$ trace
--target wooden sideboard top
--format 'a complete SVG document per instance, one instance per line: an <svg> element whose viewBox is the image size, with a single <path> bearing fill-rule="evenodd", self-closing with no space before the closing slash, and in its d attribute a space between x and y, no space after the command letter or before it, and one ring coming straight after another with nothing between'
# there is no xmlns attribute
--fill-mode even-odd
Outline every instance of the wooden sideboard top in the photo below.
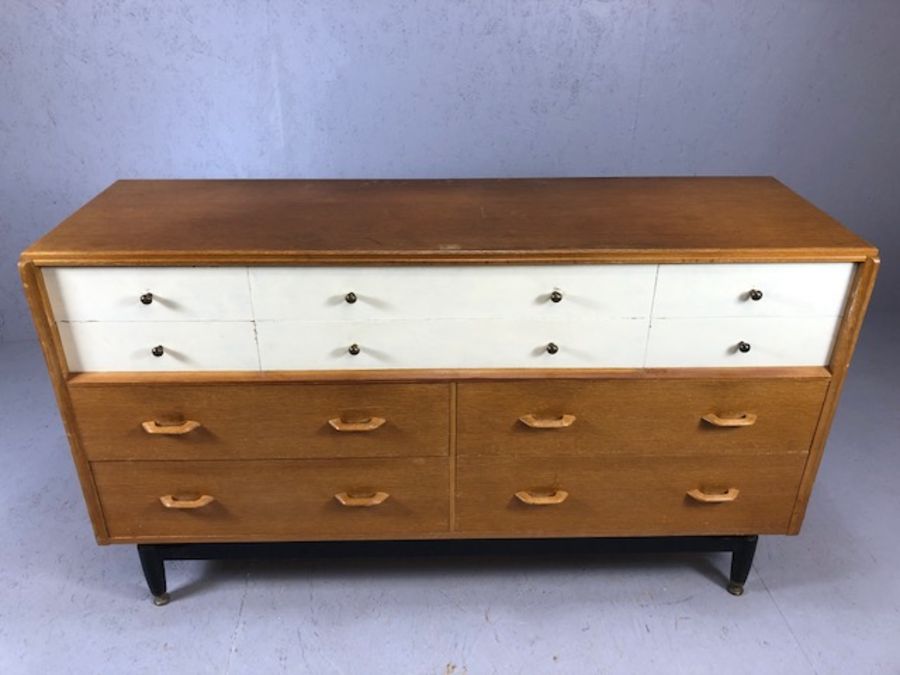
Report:
<svg viewBox="0 0 900 675"><path fill-rule="evenodd" d="M149 265L156 264L390 263L539 262L648 262L820 260L860 260L877 255L876 249L772 177L691 177L687 178L594 178L407 180L124 180L113 184L23 253L23 259L40 265L91 264Z"/></svg>

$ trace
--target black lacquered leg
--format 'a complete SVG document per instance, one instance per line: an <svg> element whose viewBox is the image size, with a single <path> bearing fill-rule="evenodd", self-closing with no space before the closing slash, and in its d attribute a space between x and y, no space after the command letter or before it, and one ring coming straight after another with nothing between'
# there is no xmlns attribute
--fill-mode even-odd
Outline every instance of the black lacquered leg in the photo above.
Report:
<svg viewBox="0 0 900 675"><path fill-rule="evenodd" d="M727 590L733 595L738 596L743 594L744 590L744 585L748 577L754 557L757 545L758 538L756 535L740 538L733 552L732 559L730 578Z"/></svg>
<svg viewBox="0 0 900 675"><path fill-rule="evenodd" d="M156 547L152 545L138 545L137 547L143 572L155 605L160 606L169 603L169 596L167 592L164 558Z"/></svg>

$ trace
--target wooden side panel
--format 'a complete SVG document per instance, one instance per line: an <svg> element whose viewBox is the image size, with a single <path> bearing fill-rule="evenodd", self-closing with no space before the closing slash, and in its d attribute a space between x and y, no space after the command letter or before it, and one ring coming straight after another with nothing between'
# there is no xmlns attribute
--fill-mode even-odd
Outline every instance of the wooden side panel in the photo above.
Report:
<svg viewBox="0 0 900 675"><path fill-rule="evenodd" d="M831 361L832 380L826 398L806 466L803 475L789 529L789 534L798 534L804 517L813 486L821 461L842 388L852 357L874 286L880 262L880 258L870 258L858 266L851 292L849 305L839 331Z"/></svg>
<svg viewBox="0 0 900 675"><path fill-rule="evenodd" d="M19 262L19 269L21 280L45 359L63 423L96 539L100 544L109 543L108 533L91 471L77 432L75 417L66 383L68 374L58 334L50 312L50 307L39 269L34 264L27 262Z"/></svg>

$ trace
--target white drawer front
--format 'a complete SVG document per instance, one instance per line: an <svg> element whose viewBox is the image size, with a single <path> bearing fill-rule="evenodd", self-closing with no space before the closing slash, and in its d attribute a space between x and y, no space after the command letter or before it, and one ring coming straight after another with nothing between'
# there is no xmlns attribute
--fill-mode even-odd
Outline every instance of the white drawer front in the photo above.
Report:
<svg viewBox="0 0 900 675"><path fill-rule="evenodd" d="M74 372L117 371L169 371L260 370L253 322L159 322L155 323L135 322L60 322L58 326L69 369ZM153 356L152 349L157 346L163 346L163 356Z"/></svg>
<svg viewBox="0 0 900 675"><path fill-rule="evenodd" d="M814 366L827 365L839 322L837 317L805 317L801 318L708 318L652 319L646 362L646 367L711 367ZM740 342L750 344L750 350L745 353L737 349Z"/></svg>
<svg viewBox="0 0 900 675"><path fill-rule="evenodd" d="M104 268L70 268L44 268L43 275L56 321L248 321L253 319L246 267L179 268L175 267ZM140 297L149 292L153 296L150 304L144 304Z"/></svg>
<svg viewBox="0 0 900 675"><path fill-rule="evenodd" d="M854 269L854 263L787 263L783 264L692 264L660 265L653 308L653 317L777 317L838 316L842 314ZM749 293L754 290L762 293L760 300L753 300Z"/></svg>
<svg viewBox="0 0 900 675"><path fill-rule="evenodd" d="M250 268L250 275L255 314L259 320L298 319L317 321L420 318L528 318L546 320L645 317L649 315L656 270L655 265L513 265L483 266L308 267ZM551 295L555 289L563 296L559 302L552 302ZM356 302L346 302L346 295L353 292Z"/></svg>
<svg viewBox="0 0 900 675"><path fill-rule="evenodd" d="M613 319L600 321L461 320L338 322L258 321L257 328L262 370L306 370L402 368L639 367L643 360L648 320ZM359 353L353 356L347 349L354 344L359 346ZM553 355L546 350L551 341L559 350Z"/></svg>

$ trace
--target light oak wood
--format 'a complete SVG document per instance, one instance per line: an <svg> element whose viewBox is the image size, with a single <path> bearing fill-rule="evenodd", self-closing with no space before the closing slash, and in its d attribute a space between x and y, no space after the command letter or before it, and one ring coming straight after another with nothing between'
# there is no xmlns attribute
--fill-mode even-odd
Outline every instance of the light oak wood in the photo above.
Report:
<svg viewBox="0 0 900 675"><path fill-rule="evenodd" d="M243 384L225 387L213 385L111 385L103 387L74 387L70 389L79 435L87 456L93 460L320 458L416 456L444 456L448 455L449 389L447 384L396 384L310 385L277 383L265 385ZM145 421L154 419L167 424L194 422L200 425L187 434L146 433ZM374 429L366 433L339 433L332 422L337 419L350 423L361 421Z"/></svg>
<svg viewBox="0 0 900 675"><path fill-rule="evenodd" d="M459 384L458 442L460 455L523 455L541 457L568 455L594 456L615 453L716 455L725 452L752 453L808 452L828 386L827 378L726 380L704 378L691 380L653 380L535 381ZM556 420L567 414L579 420L569 427L536 431L521 423L523 413ZM742 428L719 428L701 420L712 413L720 419L749 413L758 416L751 427L742 419Z"/></svg>
<svg viewBox="0 0 900 675"><path fill-rule="evenodd" d="M568 498L568 492L564 490L556 490L546 493L539 493L527 491L520 491L515 493L515 497L520 501L525 504L536 506L545 506L561 504Z"/></svg>
<svg viewBox="0 0 900 675"><path fill-rule="evenodd" d="M732 428L753 426L759 417L754 413L744 412L730 416L721 416L715 413L709 413L701 416L701 419L711 425L717 427Z"/></svg>
<svg viewBox="0 0 900 675"><path fill-rule="evenodd" d="M197 509L202 508L214 502L215 498L210 495L202 495L196 498L192 499L181 498L173 495L163 495L158 499L165 508L174 509Z"/></svg>
<svg viewBox="0 0 900 675"><path fill-rule="evenodd" d="M346 492L341 492L334 495L335 499L343 506L350 507L372 507L381 504L390 497L388 492L378 491L373 493L365 495L352 495Z"/></svg>
<svg viewBox="0 0 900 675"><path fill-rule="evenodd" d="M78 434L75 415L66 381L69 376L60 340L50 310L50 306L40 273L34 264L23 260L18 267L24 291L42 350L78 477L81 489L97 542L102 544L110 541L90 467Z"/></svg>
<svg viewBox="0 0 900 675"><path fill-rule="evenodd" d="M531 414L527 414L520 417L518 420L528 427L538 429L553 429L566 428L572 426L576 419L576 415L567 414L551 417L544 417Z"/></svg>
<svg viewBox="0 0 900 675"><path fill-rule="evenodd" d="M146 433L153 435L184 435L202 427L200 423L194 420L189 420L179 423L164 423L157 420L149 420L142 422L141 426Z"/></svg>
<svg viewBox="0 0 900 675"><path fill-rule="evenodd" d="M215 384L219 386L246 383L284 383L407 382L411 383L513 380L563 380L626 379L690 379L701 378L725 380L828 378L831 372L825 367L755 367L750 369L720 368L684 368L606 369L590 368L450 369L400 369L336 371L195 372L125 373L74 373L69 378L69 384L74 387L101 386L108 384Z"/></svg>
<svg viewBox="0 0 900 675"><path fill-rule="evenodd" d="M374 416L357 421L347 421L340 417L330 419L327 423L338 432L366 432L373 431L383 426L386 422L385 418Z"/></svg>
<svg viewBox="0 0 900 675"><path fill-rule="evenodd" d="M786 454L761 456L720 454L700 457L657 457L651 462L642 456L622 455L571 458L525 458L506 455L458 458L457 506L458 531L477 534L501 531L526 536L560 535L583 536L616 536L786 533L805 459L804 455ZM551 508L537 508L523 503L516 495L524 490L538 494L568 493L568 498ZM694 489L711 496L732 488L740 490L740 497L729 503L700 503L687 494Z"/></svg>
<svg viewBox="0 0 900 675"><path fill-rule="evenodd" d="M441 181L131 181L117 183L22 254L19 269L59 405L98 542L217 541L765 533L799 531L878 268L877 250L771 178L680 178ZM58 265L80 267L349 266L535 264L642 263L650 264L857 262L856 273L827 366L724 368L449 368L334 371L71 373L41 269ZM367 433L339 433L330 420L359 424L378 417L387 421ZM366 501L381 493L391 496L375 508L344 508L334 495ZM571 427L536 429L519 420L530 414L537 420L578 419ZM182 434L148 433L142 423L175 430L192 421L201 425ZM209 496L215 500L198 508L164 507L160 496L184 505ZM568 494L559 504L524 504L517 492L538 500ZM760 303L739 305L756 317L773 296L771 290ZM738 490L733 502L698 503L728 495ZM805 298L793 293L792 308Z"/></svg>
<svg viewBox="0 0 900 675"><path fill-rule="evenodd" d="M300 264L474 262L664 262L756 260L861 260L874 254L874 248L771 177L625 178L427 180L218 181L210 180L118 181L25 252L26 258L42 264L139 265Z"/></svg>
<svg viewBox="0 0 900 675"><path fill-rule="evenodd" d="M698 488L693 488L685 493L690 497L696 501L702 503L719 503L734 502L738 497L741 491L736 488L730 488L722 492L708 492Z"/></svg>
<svg viewBox="0 0 900 675"><path fill-rule="evenodd" d="M812 491L813 486L823 455L830 428L838 405L840 394L862 326L874 286L881 260L873 256L857 269L848 307L837 338L830 366L833 376L812 443L810 455L800 484L795 508L792 516L789 534L795 534L799 532Z"/></svg>
<svg viewBox="0 0 900 675"><path fill-rule="evenodd" d="M213 537L231 542L274 539L327 540L365 537L375 539L405 538L424 533L449 530L448 462L446 458L402 458L390 459L263 461L96 462L92 466L110 533L118 541L191 541ZM160 494L211 495L216 500L200 509L168 509L159 502ZM334 495L372 495L382 492L391 496L375 508L346 508Z"/></svg>

